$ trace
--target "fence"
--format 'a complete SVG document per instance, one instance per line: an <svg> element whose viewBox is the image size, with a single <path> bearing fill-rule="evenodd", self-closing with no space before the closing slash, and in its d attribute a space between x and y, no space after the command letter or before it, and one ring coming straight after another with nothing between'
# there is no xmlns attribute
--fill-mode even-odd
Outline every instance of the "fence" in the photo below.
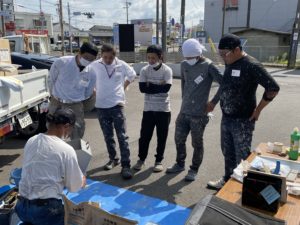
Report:
<svg viewBox="0 0 300 225"><path fill-rule="evenodd" d="M289 46L245 46L244 48L245 52L255 58L259 61L263 63L267 63L281 65L286 66L288 61ZM118 53L118 57L129 63L136 63L143 62L147 61L145 48L134 52L122 52ZM184 60L180 47L168 47L168 51L165 55L166 61L170 63L178 63ZM210 44L205 44L206 49L203 53L205 57L209 58L214 62L223 64L223 61L217 52L212 49L217 49L218 44L216 42L213 48ZM300 48L298 51L298 64L300 64Z"/></svg>

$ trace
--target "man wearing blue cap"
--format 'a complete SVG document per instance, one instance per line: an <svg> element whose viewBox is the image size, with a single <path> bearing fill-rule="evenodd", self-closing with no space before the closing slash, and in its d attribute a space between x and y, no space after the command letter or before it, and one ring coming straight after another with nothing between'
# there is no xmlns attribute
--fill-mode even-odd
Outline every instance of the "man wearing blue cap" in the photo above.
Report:
<svg viewBox="0 0 300 225"><path fill-rule="evenodd" d="M271 102L278 93L280 88L276 82L257 60L245 53L242 49L240 38L232 34L227 34L220 39L219 46L219 54L225 62L225 69L223 81L221 86L220 101L220 105L222 110L221 135L221 147L225 160L225 176L218 180L208 182L208 187L216 189L220 189L230 177L233 171L241 161L246 159L250 154L252 138L255 125L263 108ZM264 87L265 91L258 105L256 103L256 92L258 85Z"/></svg>

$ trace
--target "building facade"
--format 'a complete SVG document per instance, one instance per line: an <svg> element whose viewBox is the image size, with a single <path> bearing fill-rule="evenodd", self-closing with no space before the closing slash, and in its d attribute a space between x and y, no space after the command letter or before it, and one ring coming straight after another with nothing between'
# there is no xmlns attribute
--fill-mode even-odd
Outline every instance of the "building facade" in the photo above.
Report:
<svg viewBox="0 0 300 225"><path fill-rule="evenodd" d="M291 33L296 14L298 0L228 0L220 1L222 0L205 0L205 6L204 27L207 34L212 40L214 42L218 42L222 35L223 13L223 5L225 1L224 32L224 34L237 31L244 28L256 28L274 31ZM249 20L247 19L248 15L248 5L249 1L251 2L251 6L249 9Z"/></svg>
<svg viewBox="0 0 300 225"><path fill-rule="evenodd" d="M49 36L53 35L52 16L51 14L44 14L38 13L20 12L16 12L14 13L15 17L15 24L16 28L15 33L18 34L23 34L21 33L30 34L44 34Z"/></svg>
<svg viewBox="0 0 300 225"><path fill-rule="evenodd" d="M97 45L101 45L104 43L108 43L112 44L113 42L113 27L109 26L95 25L89 29L89 37L91 42Z"/></svg>

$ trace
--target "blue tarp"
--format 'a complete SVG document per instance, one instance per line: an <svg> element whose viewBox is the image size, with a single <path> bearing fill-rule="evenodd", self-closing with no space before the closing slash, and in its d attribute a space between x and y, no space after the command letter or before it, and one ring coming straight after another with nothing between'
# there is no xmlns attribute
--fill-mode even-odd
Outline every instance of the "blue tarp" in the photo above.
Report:
<svg viewBox="0 0 300 225"><path fill-rule="evenodd" d="M64 192L70 200L76 203L92 201L100 203L101 208L109 212L129 219L138 221L138 225L145 225L150 222L161 225L184 225L192 210L178 205L169 203L160 199L154 198L138 193L97 181L88 180L87 183L88 183L87 187L76 193L72 193ZM9 186L0 188L0 195L2 190L9 190Z"/></svg>

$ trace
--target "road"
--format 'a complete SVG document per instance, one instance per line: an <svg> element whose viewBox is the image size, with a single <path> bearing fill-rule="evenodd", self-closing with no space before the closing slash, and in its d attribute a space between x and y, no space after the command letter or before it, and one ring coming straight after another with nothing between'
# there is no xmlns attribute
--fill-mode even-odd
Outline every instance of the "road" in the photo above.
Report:
<svg viewBox="0 0 300 225"><path fill-rule="evenodd" d="M156 136L154 136L150 146L149 155L146 162L146 169L136 173L133 179L125 182L120 176L120 167L117 167L110 171L103 171L103 165L107 162L108 158L104 141L95 113L90 113L86 115L86 133L84 139L90 142L93 153L93 158L90 164L88 175L89 178L100 181L147 195L162 199L188 207L193 207L200 199L206 195L215 192L206 188L206 184L209 180L219 178L223 173L224 163L220 148L220 129L221 112L218 105L214 112L214 119L210 121L206 129L204 137L205 152L203 161L196 181L189 183L184 181L187 170L177 175L168 175L164 173L153 173L152 168L154 160ZM287 72L276 68L272 72L281 87L280 95L262 112L259 120L256 125L253 141L253 150L260 142L279 141L289 145L289 137L290 133L295 126L300 127L300 112L299 95L300 77L292 76L285 77ZM127 93L127 109L126 107L127 118L128 134L130 138L130 142L132 165L137 161L138 149L138 142L143 106L143 95L138 92L138 80L130 86L130 88ZM24 144L27 141L16 137L12 137L7 139L5 143L0 146L0 185L8 184L10 170L21 165ZM175 161L176 151L174 143L174 138L175 120L180 108L181 99L180 80L175 79L171 91L172 120L170 126L170 130L166 148L165 160L163 162L164 167L171 166ZM191 163L192 149L189 137L187 145L188 156L187 159L187 166ZM262 95L263 89L258 88L258 100ZM217 85L212 90L211 95L217 91Z"/></svg>

